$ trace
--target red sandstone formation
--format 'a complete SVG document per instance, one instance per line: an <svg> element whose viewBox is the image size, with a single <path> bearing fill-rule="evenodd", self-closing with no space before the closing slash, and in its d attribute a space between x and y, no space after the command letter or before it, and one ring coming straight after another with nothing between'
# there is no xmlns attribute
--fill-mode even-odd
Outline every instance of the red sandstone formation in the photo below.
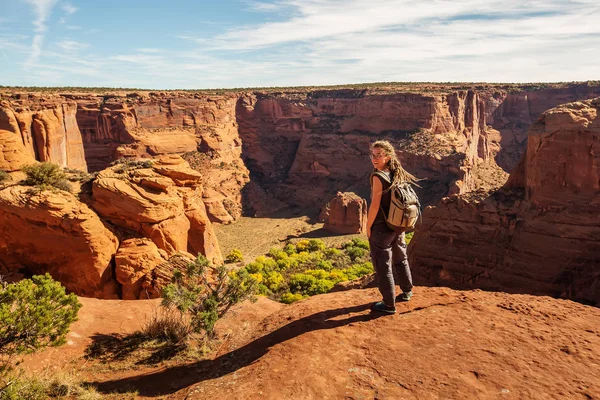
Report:
<svg viewBox="0 0 600 400"><path fill-rule="evenodd" d="M187 259L194 259L193 254L201 253L216 265L223 262L219 246L202 199L201 175L190 167L180 156L161 157L153 163L141 161L118 164L101 172L94 181L90 204L93 210L72 194L55 189L43 190L11 184L0 190L0 275L15 275L22 272L30 274L48 272L72 291L80 295L114 299L120 294L124 299L158 297L162 286L169 281L170 265L162 265L173 256L180 253ZM117 237L134 237L119 244ZM112 226L113 232L109 231L104 225Z"/></svg>
<svg viewBox="0 0 600 400"><path fill-rule="evenodd" d="M35 160L44 161L50 161L63 167L68 167L83 170L87 169L81 134L75 118L77 107L76 103L60 99L45 100L33 98L16 99L11 103L4 101L0 104L0 146L2 150L0 156L0 169L11 171L19 170L22 165L31 163Z"/></svg>
<svg viewBox="0 0 600 400"><path fill-rule="evenodd" d="M441 180L445 187L435 192L440 192L425 202L435 201L450 191L467 192L479 186L481 180L473 172L478 164L494 165L493 158L499 149L497 132L488 129L485 123L485 102L480 94L471 90L450 93L432 94L372 94L365 91L340 91L271 95L247 95L241 99L238 108L238 117L248 165L259 178L268 183L281 199L285 194L288 202L305 206L318 204L339 190L344 190L357 183L361 189L357 191L365 196L371 164L368 159L369 144L374 138L389 139L400 148L405 167L434 185ZM311 186L311 191L295 189ZM433 191L425 190L425 196Z"/></svg>
<svg viewBox="0 0 600 400"><path fill-rule="evenodd" d="M216 264L222 263L222 257L213 230L207 217L202 199L201 175L190 167L180 156L161 157L152 166L119 164L101 172L93 183L92 207L104 219L121 228L127 229L152 240L158 248L164 250L169 254L180 252L200 253Z"/></svg>
<svg viewBox="0 0 600 400"><path fill-rule="evenodd" d="M487 108L486 122L499 132L501 150L496 157L497 164L510 173L527 149L527 133L530 125L535 122L544 111L562 104L600 96L600 87L586 84L577 84L564 87L543 89L534 91L528 90L518 90L512 93L503 93L499 91L494 91L487 96L488 101Z"/></svg>
<svg viewBox="0 0 600 400"><path fill-rule="evenodd" d="M418 283L444 284L557 295L600 304L600 271L597 266L600 252L600 99L565 104L545 112L530 129L527 151L519 167L515 169L504 189L490 195L453 196L445 199L437 206L428 208L410 246L409 253Z"/></svg>
<svg viewBox="0 0 600 400"><path fill-rule="evenodd" d="M118 247L117 238L104 225L93 211L71 194L61 191L39 191L32 187L12 186L0 190L0 263L7 274L19 271L24 268L30 273L39 273L50 272L54 278L60 280L67 289L81 295L103 298L117 298L118 288L112 273L111 260Z"/></svg>
<svg viewBox="0 0 600 400"><path fill-rule="evenodd" d="M367 209L367 204L366 200L351 192L344 193L338 192L336 196L327 205L323 211L324 229L331 232L345 234L366 233Z"/></svg>
<svg viewBox="0 0 600 400"><path fill-rule="evenodd" d="M0 106L0 169L13 171L35 160L52 162L64 167L83 170L98 171L107 167L111 162L123 157L137 158L194 152L199 148L207 155L207 162L202 165L205 191L205 201L211 220L224 223L232 222L241 215L241 188L249 179L249 173L241 159L241 140L238 133L235 111L237 99L235 95L226 96L202 97L191 95L168 95L157 93L146 94L130 93L126 95L25 95L19 94L5 97Z"/></svg>
<svg viewBox="0 0 600 400"><path fill-rule="evenodd" d="M128 239L121 243L118 251L115 256L116 272L116 279L121 284L122 290L122 299L129 300L143 298L142 289L142 284L146 276L154 270L157 266L165 261L166 252L161 253L157 246L150 239Z"/></svg>

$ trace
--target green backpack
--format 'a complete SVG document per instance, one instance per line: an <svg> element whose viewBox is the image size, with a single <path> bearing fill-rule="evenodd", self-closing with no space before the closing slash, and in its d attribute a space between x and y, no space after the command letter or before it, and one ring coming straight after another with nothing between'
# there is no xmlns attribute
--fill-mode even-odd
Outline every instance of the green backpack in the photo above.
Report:
<svg viewBox="0 0 600 400"><path fill-rule="evenodd" d="M420 203L417 196L410 183L405 182L390 188L391 198L389 210L385 211L380 203L380 208L385 218L388 227L398 232L404 232L413 230L421 213L420 208ZM377 176L384 181L391 185L390 177L386 174L380 171L374 171L371 176L371 183L374 176Z"/></svg>

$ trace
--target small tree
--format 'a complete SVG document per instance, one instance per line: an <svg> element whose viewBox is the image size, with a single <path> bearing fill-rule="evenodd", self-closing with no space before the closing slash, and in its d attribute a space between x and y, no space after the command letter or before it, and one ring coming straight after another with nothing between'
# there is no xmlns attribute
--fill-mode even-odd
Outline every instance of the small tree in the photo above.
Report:
<svg viewBox="0 0 600 400"><path fill-rule="evenodd" d="M227 263L232 263L239 262L243 261L243 256L242 252L238 249L234 249L226 256L225 261Z"/></svg>
<svg viewBox="0 0 600 400"><path fill-rule="evenodd" d="M3 170L0 170L0 183L2 183L6 181L10 180L10 177L11 178L9 173Z"/></svg>
<svg viewBox="0 0 600 400"><path fill-rule="evenodd" d="M77 313L81 306L75 294L66 294L65 289L60 283L53 280L49 274L45 274L22 280L16 283L0 285L0 372L8 370L10 359L17 354L32 352L43 347L60 345L64 343L69 327L77 318Z"/></svg>
<svg viewBox="0 0 600 400"><path fill-rule="evenodd" d="M189 314L193 331L197 333L205 332L208 338L213 336L215 323L235 304L249 298L253 299L257 290L258 282L244 268L235 273L231 272L224 266L212 267L204 255L199 255L195 261L188 264L187 268L183 271L176 270L173 275L172 282L162 290L162 303L164 307L177 309L182 315Z"/></svg>
<svg viewBox="0 0 600 400"><path fill-rule="evenodd" d="M47 162L40 163L23 166L22 171L26 174L27 178L22 183L29 186L36 186L42 189L46 189L49 187L54 187L66 191L70 191L71 187L67 180L67 176L58 165Z"/></svg>

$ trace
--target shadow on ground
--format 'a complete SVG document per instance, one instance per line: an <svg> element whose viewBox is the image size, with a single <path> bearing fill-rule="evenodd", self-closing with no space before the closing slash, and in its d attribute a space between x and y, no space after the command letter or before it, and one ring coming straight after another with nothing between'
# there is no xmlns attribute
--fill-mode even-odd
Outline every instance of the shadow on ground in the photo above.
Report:
<svg viewBox="0 0 600 400"><path fill-rule="evenodd" d="M85 354L85 358L97 360L103 363L108 363L126 360L132 357L136 358L135 365L153 365L165 360L173 358L181 352L186 349L185 344L180 343L162 342L154 340L150 340L140 332L129 335L111 334L113 335L99 334L92 336L92 344L86 348Z"/></svg>
<svg viewBox="0 0 600 400"><path fill-rule="evenodd" d="M311 331L335 328L353 323L368 321L382 316L382 314L364 313L343 319L333 319L348 314L367 311L372 303L329 310L310 315L290 323L233 351L222 355L213 360L202 360L195 363L169 367L163 370L148 374L121 379L102 382L88 382L101 393L120 393L136 391L143 396L157 396L171 394L184 388L203 381L218 378L233 372L250 364L264 356L270 347ZM118 357L121 353L117 352Z"/></svg>

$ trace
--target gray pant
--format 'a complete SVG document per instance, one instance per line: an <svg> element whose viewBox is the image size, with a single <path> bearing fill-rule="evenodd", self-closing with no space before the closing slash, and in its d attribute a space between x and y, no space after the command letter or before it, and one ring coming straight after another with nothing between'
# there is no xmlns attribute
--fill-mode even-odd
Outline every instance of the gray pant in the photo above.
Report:
<svg viewBox="0 0 600 400"><path fill-rule="evenodd" d="M379 290L382 294L384 303L390 306L395 303L395 294L394 271L399 281L399 285L403 292L408 292L412 290L413 284L407 256L407 247L404 233L397 233L384 227L374 225L369 240L372 261L375 271Z"/></svg>

